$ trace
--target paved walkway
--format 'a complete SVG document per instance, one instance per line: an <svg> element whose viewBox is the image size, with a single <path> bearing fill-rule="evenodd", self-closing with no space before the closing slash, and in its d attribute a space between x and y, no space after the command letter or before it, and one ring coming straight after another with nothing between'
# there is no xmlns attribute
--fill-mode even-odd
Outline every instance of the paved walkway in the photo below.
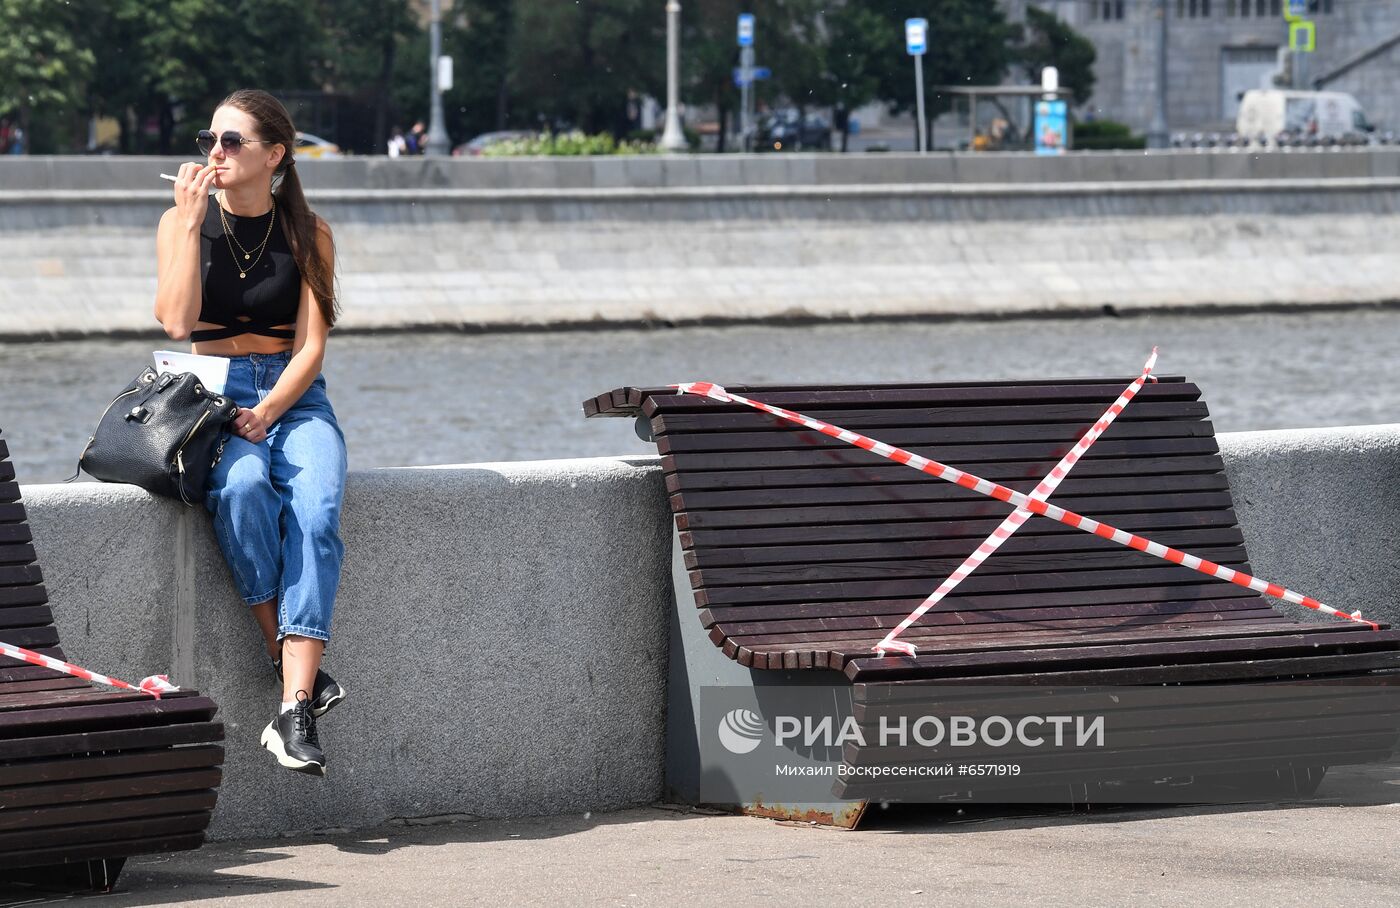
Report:
<svg viewBox="0 0 1400 908"><path fill-rule="evenodd" d="M194 853L132 859L122 876L118 893L96 898L101 905L297 906L482 905L880 904L958 906L1208 905L1212 906L1392 906L1400 903L1400 769L1333 769L1313 802L1299 805L1091 810L897 807L871 809L857 832L657 806L607 814L393 826L369 832L216 844ZM0 903L46 904L67 899L39 891L0 888Z"/></svg>

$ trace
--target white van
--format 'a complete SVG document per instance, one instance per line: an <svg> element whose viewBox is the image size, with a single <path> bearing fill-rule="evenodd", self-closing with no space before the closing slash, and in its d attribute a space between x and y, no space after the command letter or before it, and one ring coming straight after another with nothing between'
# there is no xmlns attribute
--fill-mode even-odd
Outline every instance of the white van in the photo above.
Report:
<svg viewBox="0 0 1400 908"><path fill-rule="evenodd" d="M1236 133L1252 138L1263 136L1271 142L1282 133L1304 138L1340 138L1371 132L1375 129L1368 121L1359 102L1349 93L1334 91L1304 91L1257 89L1244 92L1237 117Z"/></svg>

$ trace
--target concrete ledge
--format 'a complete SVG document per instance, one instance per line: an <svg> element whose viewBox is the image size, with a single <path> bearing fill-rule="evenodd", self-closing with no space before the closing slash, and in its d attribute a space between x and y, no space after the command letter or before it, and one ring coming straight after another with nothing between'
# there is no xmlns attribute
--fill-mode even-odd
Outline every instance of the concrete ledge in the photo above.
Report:
<svg viewBox="0 0 1400 908"><path fill-rule="evenodd" d="M454 814L494 817L579 812L648 803L662 792L667 630L671 601L671 523L658 458L603 458L586 460L379 470L351 474L342 527L347 553L328 668L351 689L350 699L324 722L323 735L333 762L324 783L280 771L256 743L277 694L256 631L235 594L205 515L129 487L87 484L23 486L22 492L65 650L76 661L130 680L161 670L214 696L228 730L228 764L212 834L222 837L372 825L395 817ZM1394 540L1400 517L1400 424L1349 428L1226 434L1219 439L1256 574L1377 620L1400 623L1394 590L1400 581ZM1312 617L1306 610L1280 605L1288 614Z"/></svg>
<svg viewBox="0 0 1400 908"><path fill-rule="evenodd" d="M1378 147L1309 151L1129 151L1077 152L1058 157L1019 153L948 153L756 154L510 158L422 158L352 157L333 160L303 160L298 167L308 188L429 189L576 189L580 188L928 183L1061 183L1065 182L1272 178L1306 180L1334 177L1383 177L1400 175L1400 147ZM200 159L192 148L190 156L17 156L0 159L0 185L41 189L136 189L160 187L159 172L174 173L183 162Z"/></svg>
<svg viewBox="0 0 1400 908"><path fill-rule="evenodd" d="M325 782L279 771L257 744L279 695L254 625L236 594L206 514L123 485L27 485L23 496L65 650L73 660L130 680L161 671L214 697L227 730L227 763L212 835L219 838L375 824L392 818L452 814L483 816L541 815L609 809L651 802L661 795L669 562L644 556L669 546L669 522L659 466L642 458L361 471L349 478L342 529L347 551L327 667L350 690L350 698L321 724L331 762Z"/></svg>

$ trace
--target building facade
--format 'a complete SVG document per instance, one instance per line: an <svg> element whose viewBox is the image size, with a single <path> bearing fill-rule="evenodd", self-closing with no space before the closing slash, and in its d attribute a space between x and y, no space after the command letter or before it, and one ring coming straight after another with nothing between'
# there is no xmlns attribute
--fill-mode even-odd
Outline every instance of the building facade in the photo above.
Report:
<svg viewBox="0 0 1400 908"><path fill-rule="evenodd" d="M1288 48L1288 23L1283 14L1287 0L1167 0L1168 50L1167 120L1171 131L1232 130L1240 92L1266 84L1280 65L1280 50ZM1316 51L1293 55L1293 85L1351 92L1380 129L1400 132L1400 0L1309 0L1307 18L1316 24ZM1054 13L1094 42L1097 50L1095 94L1081 113L1125 122L1143 132L1151 121L1156 79L1156 3L1152 0L1002 0L1012 19L1023 20L1028 4Z"/></svg>

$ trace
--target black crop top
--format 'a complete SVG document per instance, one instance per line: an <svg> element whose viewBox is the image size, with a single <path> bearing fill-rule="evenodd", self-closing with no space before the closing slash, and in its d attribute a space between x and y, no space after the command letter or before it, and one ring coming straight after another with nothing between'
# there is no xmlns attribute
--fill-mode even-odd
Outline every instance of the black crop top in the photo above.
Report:
<svg viewBox="0 0 1400 908"><path fill-rule="evenodd" d="M257 217L238 217L230 213L223 213L238 243L232 247L225 236L217 198L211 194L200 237L202 302L199 320L224 326L219 328L194 330L189 338L195 342L216 340L247 334L281 338L295 338L295 330L273 327L296 322L301 292L301 275L285 234L281 209L260 259L256 250L267 235L272 211ZM248 269L246 278L239 278L240 266ZM252 255L247 260L237 244Z"/></svg>

